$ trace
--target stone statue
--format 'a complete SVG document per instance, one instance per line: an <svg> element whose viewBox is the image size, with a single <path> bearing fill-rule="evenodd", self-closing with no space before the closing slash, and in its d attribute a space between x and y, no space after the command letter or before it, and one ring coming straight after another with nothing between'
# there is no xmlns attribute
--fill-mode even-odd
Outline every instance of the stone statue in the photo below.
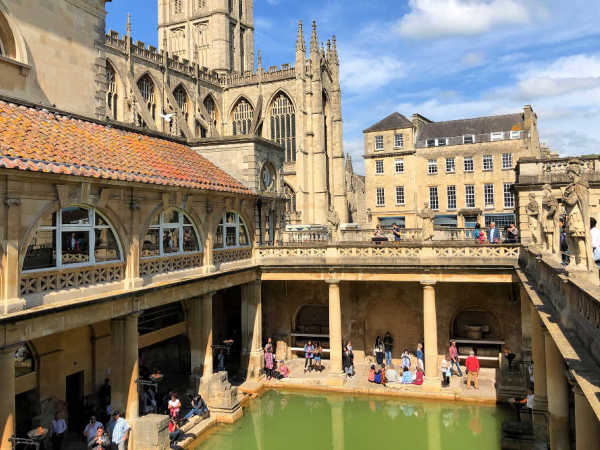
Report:
<svg viewBox="0 0 600 450"><path fill-rule="evenodd" d="M582 162L578 159L573 159L568 162L567 172L570 182L563 192L563 200L567 217L566 224L566 231L569 253L575 257L576 269L581 270L590 271L596 267L593 260L593 256L589 244L590 235L589 224L589 188L588 184L583 177L582 168Z"/></svg>
<svg viewBox="0 0 600 450"><path fill-rule="evenodd" d="M544 195L542 202L542 214L541 223L543 238L544 249L549 252L554 254L559 252L559 225L558 221L559 215L559 207L558 200L553 196L551 186L548 184L543 185Z"/></svg>
<svg viewBox="0 0 600 450"><path fill-rule="evenodd" d="M434 230L434 218L435 214L429 207L428 203L426 201L424 204L424 209L420 212L419 216L421 217L422 221L422 241L433 240Z"/></svg>
<svg viewBox="0 0 600 450"><path fill-rule="evenodd" d="M539 214L539 205L536 200L535 193L531 192L529 195L529 202L526 207L526 211L528 218L529 230L531 235L532 243L535 244L539 244L541 241L540 237Z"/></svg>

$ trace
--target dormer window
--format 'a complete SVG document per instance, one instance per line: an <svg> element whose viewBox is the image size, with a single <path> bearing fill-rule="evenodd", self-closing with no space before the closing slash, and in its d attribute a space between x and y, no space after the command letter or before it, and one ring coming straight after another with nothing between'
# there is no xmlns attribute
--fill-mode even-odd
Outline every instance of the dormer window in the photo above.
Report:
<svg viewBox="0 0 600 450"><path fill-rule="evenodd" d="M434 147L436 144L436 140L434 139L428 139L426 142L426 146L429 147Z"/></svg>
<svg viewBox="0 0 600 450"><path fill-rule="evenodd" d="M438 138L437 141L437 146L443 146L447 145L447 138Z"/></svg>
<svg viewBox="0 0 600 450"><path fill-rule="evenodd" d="M473 135L464 135L463 138L463 144L473 144L475 141L475 136Z"/></svg>
<svg viewBox="0 0 600 450"><path fill-rule="evenodd" d="M490 135L490 140L493 141L503 140L504 138L504 132L492 132Z"/></svg>
<svg viewBox="0 0 600 450"><path fill-rule="evenodd" d="M520 139L521 137L521 131L517 130L519 131L511 131L510 134L510 139Z"/></svg>

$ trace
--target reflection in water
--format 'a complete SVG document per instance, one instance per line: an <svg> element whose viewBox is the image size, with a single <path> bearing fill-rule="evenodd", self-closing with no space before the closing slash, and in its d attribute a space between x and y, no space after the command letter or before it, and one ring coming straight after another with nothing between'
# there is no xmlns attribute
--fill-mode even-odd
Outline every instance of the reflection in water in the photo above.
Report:
<svg viewBox="0 0 600 450"><path fill-rule="evenodd" d="M323 449L346 450L405 448L412 450L440 450L444 449L477 450L491 450L500 449L500 433L501 423L509 414L493 406L430 402L414 400L391 400L335 395L320 396L315 394L284 393L269 391L259 398L252 401L244 412L244 418L232 425L222 425L205 441L190 447L199 450L319 450Z"/></svg>

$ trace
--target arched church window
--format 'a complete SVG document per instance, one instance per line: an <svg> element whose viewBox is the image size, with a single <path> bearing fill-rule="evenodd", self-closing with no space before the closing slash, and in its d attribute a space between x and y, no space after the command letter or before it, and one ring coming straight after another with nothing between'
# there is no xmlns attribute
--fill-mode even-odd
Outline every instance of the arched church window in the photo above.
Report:
<svg viewBox="0 0 600 450"><path fill-rule="evenodd" d="M223 217L217 228L213 248L218 249L224 249L250 246L250 241L246 225L238 213L232 212L227 212Z"/></svg>
<svg viewBox="0 0 600 450"><path fill-rule="evenodd" d="M141 258L168 256L177 254L199 252L201 249L200 242L196 228L189 217L184 213L178 210L172 208L158 214L153 220L144 238L141 253Z"/></svg>
<svg viewBox="0 0 600 450"><path fill-rule="evenodd" d="M287 95L280 93L273 102L271 109L271 139L281 145L285 150L286 162L292 162L296 160L296 139L295 112L293 104Z"/></svg>
<svg viewBox="0 0 600 450"><path fill-rule="evenodd" d="M286 212L290 213L294 213L296 210L296 195L294 190L286 183L284 186L284 195L286 199Z"/></svg>
<svg viewBox="0 0 600 450"><path fill-rule="evenodd" d="M148 74L146 74L139 80L137 84L148 111L154 121L156 118L156 112L155 89L154 84ZM138 121L137 125L140 126L145 127L146 125L141 115L138 114Z"/></svg>
<svg viewBox="0 0 600 450"><path fill-rule="evenodd" d="M253 108L246 99L241 99L237 104L234 110L233 115L233 135L243 135L250 134L251 130L250 130L253 118Z"/></svg>
<svg viewBox="0 0 600 450"><path fill-rule="evenodd" d="M209 97L206 97L203 103L206 110L210 117L211 122L215 127L217 123L217 111L216 106L212 97L208 96Z"/></svg>
<svg viewBox="0 0 600 450"><path fill-rule="evenodd" d="M179 85L175 90L173 94L180 110L187 121L189 117L188 108L188 101L187 94L183 86Z"/></svg>
<svg viewBox="0 0 600 450"><path fill-rule="evenodd" d="M113 120L117 120L118 109L118 97L116 81L116 73L114 69L111 64L107 62L106 65L106 72L107 94L106 102L107 104L107 116Z"/></svg>
<svg viewBox="0 0 600 450"><path fill-rule="evenodd" d="M103 263L122 261L122 253L121 246L111 225L102 215L93 209L79 206L69 206L44 218L39 225L32 240L27 249L23 265L23 271L63 267L68 266L93 265Z"/></svg>

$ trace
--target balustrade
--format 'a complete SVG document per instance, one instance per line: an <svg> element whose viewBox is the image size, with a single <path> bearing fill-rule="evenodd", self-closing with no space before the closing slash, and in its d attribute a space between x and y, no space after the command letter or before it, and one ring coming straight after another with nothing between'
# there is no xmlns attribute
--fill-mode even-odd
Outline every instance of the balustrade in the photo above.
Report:
<svg viewBox="0 0 600 450"><path fill-rule="evenodd" d="M201 267L203 264L203 253L199 253L187 254L144 259L140 259L140 277L148 276L192 268L197 267Z"/></svg>

